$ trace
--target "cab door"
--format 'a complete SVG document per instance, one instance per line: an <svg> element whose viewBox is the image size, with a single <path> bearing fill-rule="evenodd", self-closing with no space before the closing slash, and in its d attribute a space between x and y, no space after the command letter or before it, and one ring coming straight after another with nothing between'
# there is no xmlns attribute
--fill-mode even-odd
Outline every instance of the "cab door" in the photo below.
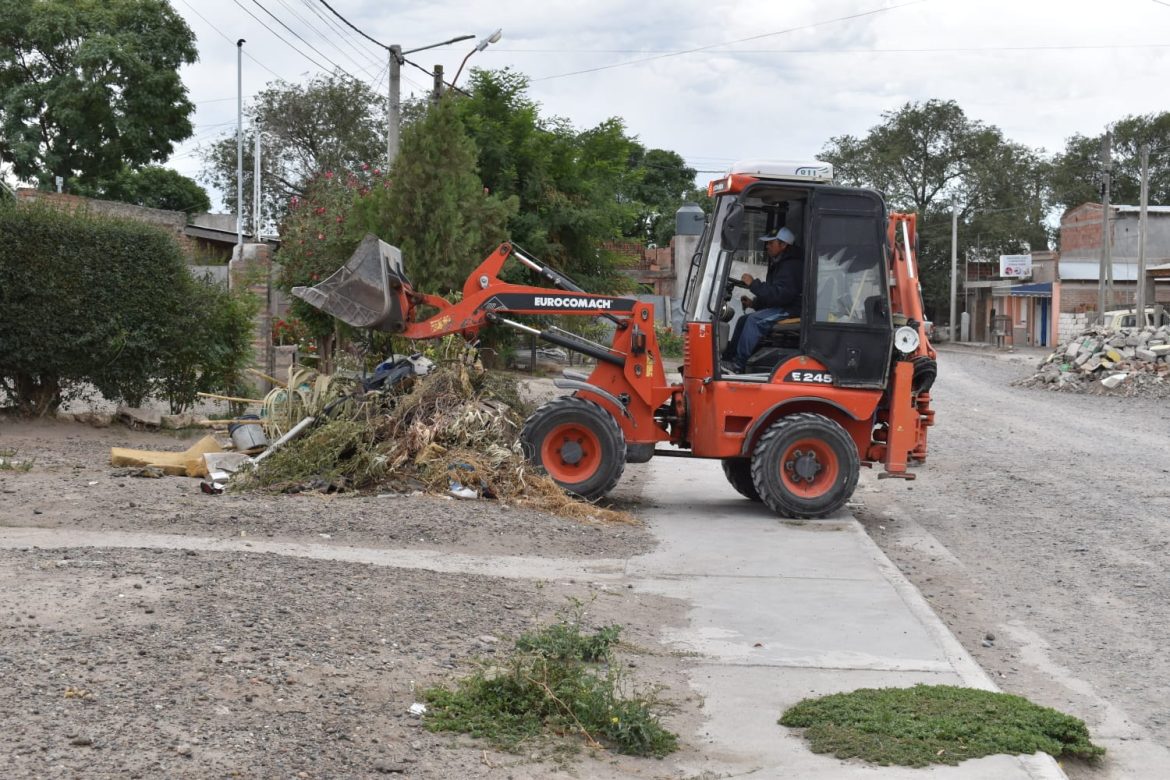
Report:
<svg viewBox="0 0 1170 780"><path fill-rule="evenodd" d="M826 187L814 190L810 202L808 256L806 271L803 339L804 351L824 364L832 373L834 386L884 389L890 367L893 337L886 266L886 208L881 196L873 191Z"/></svg>

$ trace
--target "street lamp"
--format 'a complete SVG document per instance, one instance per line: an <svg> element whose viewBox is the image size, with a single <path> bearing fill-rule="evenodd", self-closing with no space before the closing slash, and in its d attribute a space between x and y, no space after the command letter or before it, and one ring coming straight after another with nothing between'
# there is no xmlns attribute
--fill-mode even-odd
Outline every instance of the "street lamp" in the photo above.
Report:
<svg viewBox="0 0 1170 780"><path fill-rule="evenodd" d="M389 55L389 67L387 121L387 169L393 163L398 153L401 116L401 103L400 99L401 83L401 65L405 62L404 55L451 44L474 38L473 34L453 38L446 41L404 51L400 45L385 46ZM498 40L499 30L494 36ZM483 42L485 49L487 44Z"/></svg>
<svg viewBox="0 0 1170 780"><path fill-rule="evenodd" d="M465 64L472 54L483 51L491 44L497 43L502 38L502 28L498 28L489 36L482 39L477 43L476 47L465 56L451 83L452 87L456 84L459 76Z"/></svg>

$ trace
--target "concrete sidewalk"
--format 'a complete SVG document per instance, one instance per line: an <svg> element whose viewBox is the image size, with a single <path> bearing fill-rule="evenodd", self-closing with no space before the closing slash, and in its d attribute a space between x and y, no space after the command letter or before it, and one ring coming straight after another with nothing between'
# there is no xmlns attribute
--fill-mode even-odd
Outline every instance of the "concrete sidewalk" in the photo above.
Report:
<svg viewBox="0 0 1170 780"><path fill-rule="evenodd" d="M989 780L1064 778L1056 762L1044 753L1026 757L995 756L927 769L880 767L811 753L804 739L776 722L783 711L804 698L867 687L909 686L916 683L960 685L995 690L996 686L933 613L914 586L902 576L847 511L819 521L785 521L740 496L727 484L717 461L657 457L643 468L643 500L652 507L640 512L662 543L655 552L630 560L625 571L636 589L685 599L691 603L688 626L663 638L667 646L699 655L690 685L703 696L706 721L698 745L703 763L684 769L723 777L790 778L985 778Z"/></svg>

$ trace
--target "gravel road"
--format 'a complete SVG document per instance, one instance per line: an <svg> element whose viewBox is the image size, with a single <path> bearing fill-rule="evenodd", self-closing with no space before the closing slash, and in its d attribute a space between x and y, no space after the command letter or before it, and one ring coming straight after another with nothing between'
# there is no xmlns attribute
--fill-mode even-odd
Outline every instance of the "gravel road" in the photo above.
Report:
<svg viewBox="0 0 1170 780"><path fill-rule="evenodd" d="M866 477L857 495L859 513L871 535L920 590L969 651L1004 689L1082 717L1115 755L1099 767L1069 766L1070 777L1158 777L1149 760L1165 760L1170 743L1170 511L1170 407L1165 400L1070 394L1010 386L1013 380L1032 374L1042 352L1018 355L951 348L940 355L940 375L933 394L938 422L931 432L929 456L916 481L897 483Z"/></svg>
<svg viewBox="0 0 1170 780"><path fill-rule="evenodd" d="M535 558L588 572L590 560L625 558L650 549L654 540L642 526L578 521L486 501L458 501L431 496L359 497L204 495L195 479L122 477L107 465L111 446L180 450L189 444L176 436L53 422L21 423L0 419L0 450L10 462L34 461L30 470L0 469L0 527L35 528L55 545L0 548L0 778L31 778L477 778L660 777L661 762L587 751L562 766L545 753L501 754L467 739L427 732L409 711L421 688L465 675L475 660L502 657L516 636L557 619L574 602L581 603L589 626L624 625L622 652L632 684L662 687L662 698L677 705L667 716L668 727L693 734L702 713L685 680L684 659L659 650L659 631L686 621L682 602L636 593L598 578L563 576L496 577L456 571L460 562ZM338 550L375 560L397 550L397 561L427 552L453 562L449 572L326 558ZM308 558L271 553L281 542L311 552ZM75 547L79 536L109 539L109 546ZM636 469L632 469L628 500L637 501Z"/></svg>

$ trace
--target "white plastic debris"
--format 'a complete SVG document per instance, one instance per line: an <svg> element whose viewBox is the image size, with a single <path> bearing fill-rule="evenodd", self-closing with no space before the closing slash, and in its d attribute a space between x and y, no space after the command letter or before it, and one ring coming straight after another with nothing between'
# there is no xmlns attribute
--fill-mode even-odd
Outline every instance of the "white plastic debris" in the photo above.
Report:
<svg viewBox="0 0 1170 780"><path fill-rule="evenodd" d="M1108 389L1114 389L1126 379L1127 375L1126 373L1115 373L1101 380L1101 384Z"/></svg>
<svg viewBox="0 0 1170 780"><path fill-rule="evenodd" d="M409 714L416 716L420 716L426 713L427 709L426 705L419 702L414 702L409 708Z"/></svg>

